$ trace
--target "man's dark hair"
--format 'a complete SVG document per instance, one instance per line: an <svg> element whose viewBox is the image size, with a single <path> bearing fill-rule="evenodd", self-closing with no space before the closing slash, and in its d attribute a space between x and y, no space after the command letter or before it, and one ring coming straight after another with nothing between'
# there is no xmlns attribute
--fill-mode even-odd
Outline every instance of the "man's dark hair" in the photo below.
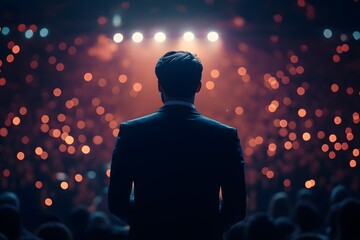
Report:
<svg viewBox="0 0 360 240"><path fill-rule="evenodd" d="M194 55L189 52L183 51L169 51L159 59L156 65L155 70L156 75L161 86L166 95L167 96L173 98L186 98L191 97L194 95L201 80L202 73L203 67L199 59Z"/></svg>

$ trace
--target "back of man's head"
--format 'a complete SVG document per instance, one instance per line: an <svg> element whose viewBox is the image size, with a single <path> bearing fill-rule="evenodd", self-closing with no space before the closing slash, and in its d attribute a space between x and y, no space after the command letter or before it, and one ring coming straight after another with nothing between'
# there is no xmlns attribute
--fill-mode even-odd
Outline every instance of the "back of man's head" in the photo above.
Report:
<svg viewBox="0 0 360 240"><path fill-rule="evenodd" d="M179 98L179 99L192 97L195 93L198 87L201 80L202 73L203 67L201 63L197 57L189 52L183 51L170 51L161 57L158 61L155 68L155 72L159 82L166 96L172 98Z"/></svg>

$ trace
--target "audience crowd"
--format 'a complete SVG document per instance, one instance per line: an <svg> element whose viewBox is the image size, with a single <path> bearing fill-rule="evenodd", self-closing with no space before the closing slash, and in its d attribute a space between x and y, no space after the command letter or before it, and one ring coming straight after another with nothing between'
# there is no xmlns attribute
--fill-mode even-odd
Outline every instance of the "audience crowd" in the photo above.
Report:
<svg viewBox="0 0 360 240"><path fill-rule="evenodd" d="M230 227L224 234L224 240L360 240L360 200L342 185L336 185L329 195L327 211L323 213L313 199L311 190L305 189L299 190L295 199L291 199L287 192L276 192L269 201L267 212L252 212L248 214L244 221L239 222ZM7 191L0 194L0 240L124 240L128 239L129 226L125 223L104 211L89 209L82 205L77 205L70 209L65 220L55 215L44 216L39 225L34 229L29 229L23 224L21 214L21 204L19 198L14 192Z"/></svg>

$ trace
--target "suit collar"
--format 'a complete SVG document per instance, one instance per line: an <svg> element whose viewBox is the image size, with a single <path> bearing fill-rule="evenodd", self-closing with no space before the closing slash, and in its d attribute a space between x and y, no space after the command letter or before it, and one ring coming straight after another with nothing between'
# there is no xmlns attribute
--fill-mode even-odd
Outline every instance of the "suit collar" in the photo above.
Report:
<svg viewBox="0 0 360 240"><path fill-rule="evenodd" d="M170 105L165 105L160 108L159 111L160 112L171 113L169 112L178 113L185 113L200 114L196 109L195 107L183 105L172 104Z"/></svg>
<svg viewBox="0 0 360 240"><path fill-rule="evenodd" d="M165 102L164 106L165 104L165 106L174 105L188 106L194 108L195 108L194 104L190 102L176 100L173 100Z"/></svg>

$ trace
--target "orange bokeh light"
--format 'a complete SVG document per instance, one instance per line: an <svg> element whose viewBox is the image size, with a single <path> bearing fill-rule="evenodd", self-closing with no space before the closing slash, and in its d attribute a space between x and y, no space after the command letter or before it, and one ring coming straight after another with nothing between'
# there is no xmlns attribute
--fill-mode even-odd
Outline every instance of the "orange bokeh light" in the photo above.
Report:
<svg viewBox="0 0 360 240"><path fill-rule="evenodd" d="M207 81L206 84L205 83L207 89L210 90L214 89L215 85L213 81Z"/></svg>
<svg viewBox="0 0 360 240"><path fill-rule="evenodd" d="M299 109L298 112L298 116L301 117L305 117L307 113L305 109Z"/></svg>
<svg viewBox="0 0 360 240"><path fill-rule="evenodd" d="M93 75L91 73L87 72L88 73L85 73L83 78L84 78L85 81L91 81L93 79Z"/></svg>
<svg viewBox="0 0 360 240"><path fill-rule="evenodd" d="M12 122L14 125L18 125L22 122L21 121L19 117L14 117L12 121Z"/></svg>
<svg viewBox="0 0 360 240"><path fill-rule="evenodd" d="M20 161L24 160L25 156L26 155L22 152L18 152L17 155L17 159Z"/></svg>
<svg viewBox="0 0 360 240"><path fill-rule="evenodd" d="M53 203L52 199L50 198L46 198L44 202L46 206L51 206Z"/></svg>
<svg viewBox="0 0 360 240"><path fill-rule="evenodd" d="M36 147L35 149L35 153L40 156L43 152L43 149L40 147Z"/></svg>
<svg viewBox="0 0 360 240"><path fill-rule="evenodd" d="M275 175L273 171L269 170L268 172L267 170L266 176L267 178L272 179Z"/></svg>
<svg viewBox="0 0 360 240"><path fill-rule="evenodd" d="M118 80L120 83L124 83L127 82L127 76L125 74L121 74L120 76L119 74Z"/></svg>
<svg viewBox="0 0 360 240"><path fill-rule="evenodd" d="M43 185L44 184L40 181L37 181L35 182L35 186L37 189L41 189Z"/></svg>
<svg viewBox="0 0 360 240"><path fill-rule="evenodd" d="M81 151L85 154L89 154L90 152L90 147L88 145L84 145L83 147L82 145Z"/></svg>
<svg viewBox="0 0 360 240"><path fill-rule="evenodd" d="M6 59L8 63L12 63L14 60L14 56L11 54L9 54Z"/></svg>
<svg viewBox="0 0 360 240"><path fill-rule="evenodd" d="M291 180L289 179L285 179L283 182L284 187L290 187L291 185Z"/></svg>
<svg viewBox="0 0 360 240"><path fill-rule="evenodd" d="M303 133L302 137L304 141L308 141L312 138L311 137L310 133L306 132L304 133Z"/></svg>
<svg viewBox="0 0 360 240"><path fill-rule="evenodd" d="M349 165L352 169L353 168L357 166L357 164L356 160L352 159L351 161L350 159Z"/></svg>
<svg viewBox="0 0 360 240"><path fill-rule="evenodd" d="M133 88L134 91L136 92L140 92L142 89L142 84L138 83L134 83Z"/></svg>
<svg viewBox="0 0 360 240"><path fill-rule="evenodd" d="M62 93L61 89L59 88L55 88L53 91L53 95L57 97L59 97Z"/></svg>
<svg viewBox="0 0 360 240"><path fill-rule="evenodd" d="M83 180L83 176L80 174L76 174L74 177L75 181L77 182L81 182Z"/></svg>
<svg viewBox="0 0 360 240"><path fill-rule="evenodd" d="M14 45L12 48L12 52L15 54L19 53L20 51L20 47L18 45Z"/></svg>
<svg viewBox="0 0 360 240"><path fill-rule="evenodd" d="M60 187L64 190L68 189L69 186L67 182L63 181L62 183L61 181Z"/></svg>
<svg viewBox="0 0 360 240"><path fill-rule="evenodd" d="M220 74L219 70L215 69L211 70L211 73L210 74L212 78L217 78L221 75Z"/></svg>

